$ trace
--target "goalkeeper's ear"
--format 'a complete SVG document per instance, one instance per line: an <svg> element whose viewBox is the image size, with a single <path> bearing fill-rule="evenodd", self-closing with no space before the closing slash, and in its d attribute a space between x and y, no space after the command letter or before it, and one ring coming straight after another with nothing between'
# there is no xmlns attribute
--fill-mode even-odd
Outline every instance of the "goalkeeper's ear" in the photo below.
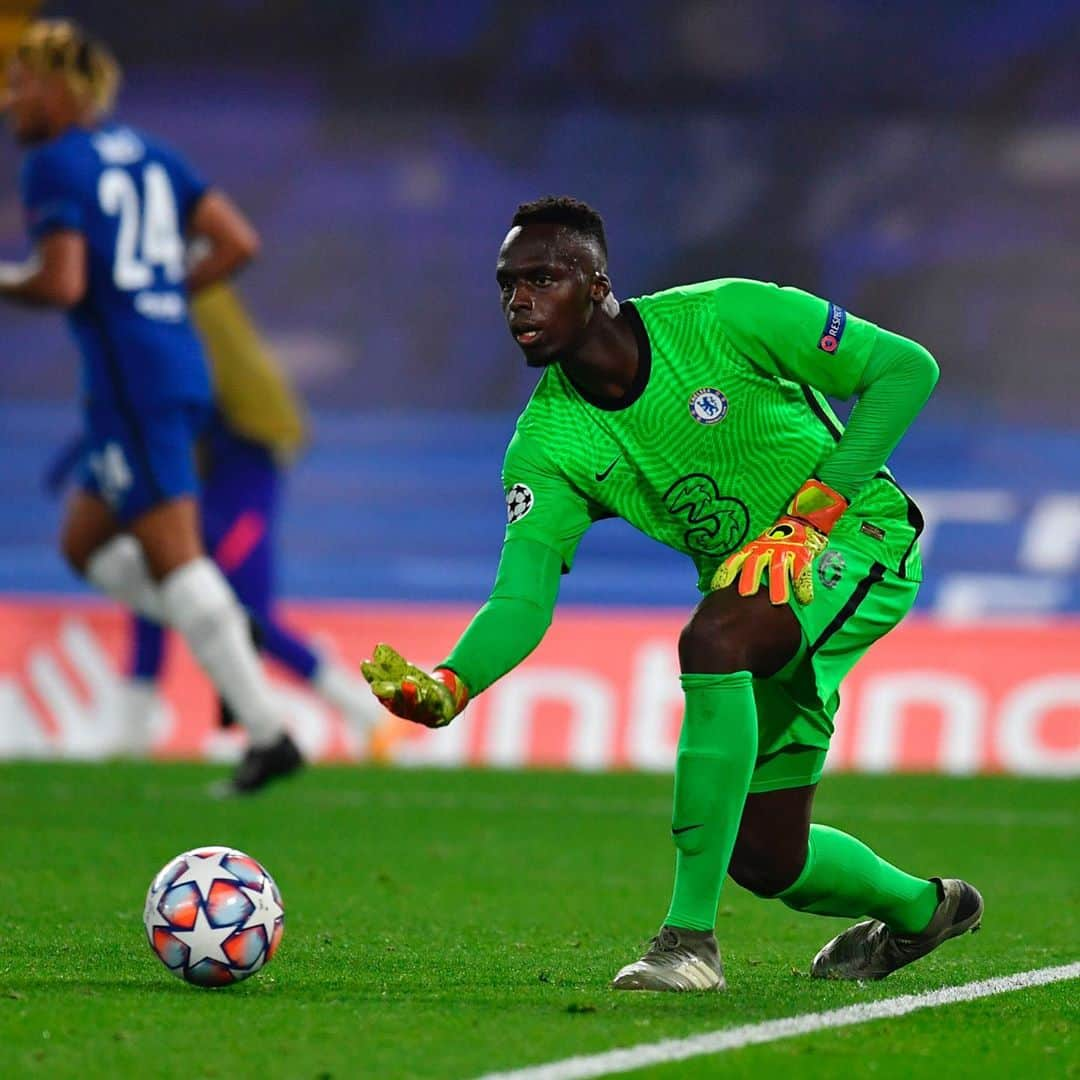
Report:
<svg viewBox="0 0 1080 1080"><path fill-rule="evenodd" d="M604 304L611 295L612 289L611 283L605 271L596 268L592 273L590 284L590 297L596 304Z"/></svg>
<svg viewBox="0 0 1080 1080"><path fill-rule="evenodd" d="M611 282L604 271L596 270L593 276L593 280L590 286L590 297L605 315L614 318L618 316L620 305L612 290Z"/></svg>

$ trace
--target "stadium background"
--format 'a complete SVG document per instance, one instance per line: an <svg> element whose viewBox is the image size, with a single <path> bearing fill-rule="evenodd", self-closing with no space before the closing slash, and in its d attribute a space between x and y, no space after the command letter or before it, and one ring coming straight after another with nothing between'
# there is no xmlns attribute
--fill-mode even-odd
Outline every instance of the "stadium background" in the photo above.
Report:
<svg viewBox="0 0 1080 1080"><path fill-rule="evenodd" d="M741 275L797 284L926 343L943 367L939 391L891 462L927 512L927 576L918 613L857 668L845 697L833 767L1070 775L1080 771L1080 433L1078 429L1080 306L1080 12L1065 2L866 5L855 0L764 0L753 6L625 0L616 22L602 5L551 4L529 14L489 1L338 4L325 0L200 0L147 7L135 21L127 4L102 0L40 9L75 16L113 44L128 74L118 116L166 135L239 200L263 232L264 255L240 282L245 297L311 407L313 443L291 476L281 528L282 587L294 619L357 659L383 637L418 659L436 661L488 589L502 535L501 453L533 380L500 322L491 267L515 203L545 192L571 192L596 204L607 217L614 283L621 297L714 276ZM398 761L668 768L679 719L674 636L695 595L690 565L619 523L601 524L585 540L549 641L446 733L394 730L379 751ZM58 316L4 309L0 453L0 756L95 756L102 749L123 641L122 618L75 583L55 550L59 511L40 483L49 457L75 428L76 354ZM208 692L176 647L168 679L172 707L158 750L171 754L216 753ZM7 141L0 148L0 253L11 258L25 251L16 187L17 153ZM296 688L288 688L307 748L322 757L346 752L336 720Z"/></svg>

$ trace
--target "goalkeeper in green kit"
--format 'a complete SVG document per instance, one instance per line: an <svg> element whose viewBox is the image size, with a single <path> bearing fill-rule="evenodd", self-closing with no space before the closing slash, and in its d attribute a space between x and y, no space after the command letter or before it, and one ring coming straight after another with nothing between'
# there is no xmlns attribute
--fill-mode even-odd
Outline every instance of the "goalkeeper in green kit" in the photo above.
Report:
<svg viewBox="0 0 1080 1080"><path fill-rule="evenodd" d="M812 803L832 734L841 681L865 650L900 621L913 605L921 574L918 509L885 468L885 461L936 385L937 365L926 349L800 290L740 279L719 279L618 303L611 292L602 219L591 207L570 198L546 198L520 206L498 254L497 279L503 312L528 365L544 369L507 450L503 470L509 520L494 588L444 663L432 673L421 671L384 644L361 667L375 694L396 714L433 728L447 725L475 697L533 651L550 624L562 573L570 570L579 540L594 521L616 516L694 560L703 597L680 636L678 649L686 704L676 760L671 832L676 850L674 890L667 916L645 955L616 973L614 988L679 991L724 989L725 983L714 927L725 874L755 894L806 913L864 919L822 947L811 964L814 977L877 980L979 924L984 904L976 888L958 879L917 877L893 865L850 834L812 822ZM845 431L823 397L858 398Z"/></svg>

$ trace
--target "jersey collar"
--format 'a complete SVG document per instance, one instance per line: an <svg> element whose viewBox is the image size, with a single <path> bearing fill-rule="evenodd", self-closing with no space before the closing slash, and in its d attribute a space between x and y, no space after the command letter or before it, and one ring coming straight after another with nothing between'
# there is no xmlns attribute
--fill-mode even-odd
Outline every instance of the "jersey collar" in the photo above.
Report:
<svg viewBox="0 0 1080 1080"><path fill-rule="evenodd" d="M613 412L625 410L635 403L641 396L646 388L651 374L651 345L641 317L632 302L626 300L620 304L620 316L626 319L635 337L638 349L638 365L633 382L624 396L616 401L596 397L575 384L571 383L578 395L590 405L603 411Z"/></svg>

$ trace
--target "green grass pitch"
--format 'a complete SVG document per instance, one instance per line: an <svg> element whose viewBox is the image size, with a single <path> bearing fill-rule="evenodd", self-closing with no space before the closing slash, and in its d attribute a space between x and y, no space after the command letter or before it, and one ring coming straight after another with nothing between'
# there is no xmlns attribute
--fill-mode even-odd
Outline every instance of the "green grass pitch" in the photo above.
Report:
<svg viewBox="0 0 1080 1080"><path fill-rule="evenodd" d="M617 995L606 988L613 971L636 955L666 911L673 854L668 836L669 776L316 769L248 801L214 802L203 795L208 781L222 771L198 766L25 764L0 766L0 1076L311 1077L473 1077L483 1073L867 1001L1073 961L1080 957L1077 904L1080 887L1075 790L1064 783L995 779L825 777L818 800L818 819L849 829L913 872L967 877L983 890L988 905L983 928L879 984L819 983L806 975L812 954L845 923L798 914L727 885L718 928L731 989L726 995ZM1080 984L1073 981L645 1070L637 1076L969 1076L1080 1076ZM274 963L247 983L220 992L190 988L172 977L148 951L140 913L149 879L172 855L214 842L240 847L265 863L282 888L287 913L286 934Z"/></svg>

